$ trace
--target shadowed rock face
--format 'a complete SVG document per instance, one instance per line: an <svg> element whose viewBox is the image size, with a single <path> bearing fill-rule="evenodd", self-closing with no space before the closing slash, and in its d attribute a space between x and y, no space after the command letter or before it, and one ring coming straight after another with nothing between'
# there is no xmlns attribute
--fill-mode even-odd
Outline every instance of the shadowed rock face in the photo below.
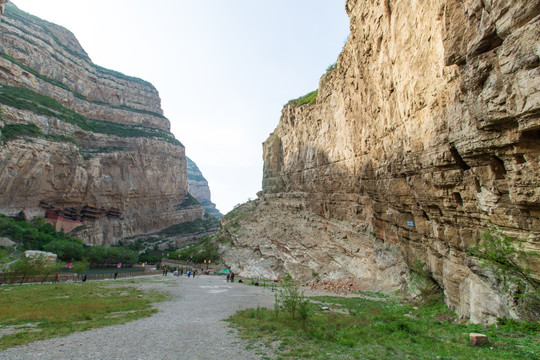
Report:
<svg viewBox="0 0 540 360"><path fill-rule="evenodd" d="M0 103L2 110L0 123L3 139L0 149L0 212L12 215L24 210L28 216L44 216L46 208L83 221L83 225L76 234L91 244L110 244L122 238L161 229L176 224L200 219L205 215L203 206L180 206L187 193L186 161L184 147L169 131L170 123L163 115L157 90L145 81L99 67L92 63L72 33L65 29L27 14L8 4L0 26Z"/></svg>
<svg viewBox="0 0 540 360"><path fill-rule="evenodd" d="M187 163L188 190L190 194L194 196L203 206L209 214L219 219L223 216L217 208L215 204L211 200L211 194L209 186L207 181L198 167L189 157L186 157Z"/></svg>
<svg viewBox="0 0 540 360"><path fill-rule="evenodd" d="M339 56L336 66L321 78L316 105L287 105L283 110L279 125L264 144L264 194L252 216L244 218L241 230L231 238L235 249L226 254L229 263L248 274L281 274L288 272L301 279L319 278L340 281L359 281L367 287L393 289L401 287L408 281L407 268L419 260L444 290L447 303L460 314L478 322L493 322L497 316L520 317L511 296L497 287L491 275L466 254L467 247L475 245L490 221L510 235L522 239L525 250L540 252L540 57L540 1L439 1L377 2L348 0L345 7L350 18L350 37ZM535 278L540 280L540 264L537 257L529 265Z"/></svg>

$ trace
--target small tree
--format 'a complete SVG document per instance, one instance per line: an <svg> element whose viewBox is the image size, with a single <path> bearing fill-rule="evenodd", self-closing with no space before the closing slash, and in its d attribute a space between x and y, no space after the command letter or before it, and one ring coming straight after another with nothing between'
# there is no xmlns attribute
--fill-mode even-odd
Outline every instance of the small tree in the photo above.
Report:
<svg viewBox="0 0 540 360"><path fill-rule="evenodd" d="M309 316L309 301L301 290L299 284L294 280L290 274L287 274L283 280L282 285L282 289L275 294L275 309L286 311L291 315L293 319L299 314L300 319L305 322Z"/></svg>
<svg viewBox="0 0 540 360"><path fill-rule="evenodd" d="M43 265L43 266L40 273L41 274L40 281L42 283L47 280L51 275L60 271L65 265L65 263L61 262L48 262Z"/></svg>
<svg viewBox="0 0 540 360"><path fill-rule="evenodd" d="M74 263L73 263L71 268L78 276L83 274L84 273L89 269L90 264L86 259L82 259L84 260Z"/></svg>
<svg viewBox="0 0 540 360"><path fill-rule="evenodd" d="M26 278L38 275L43 265L43 261L41 256L31 257L27 257L23 255L20 259L13 263L9 268L9 272L11 276L11 281L14 281L15 277L20 276L20 284L22 284Z"/></svg>

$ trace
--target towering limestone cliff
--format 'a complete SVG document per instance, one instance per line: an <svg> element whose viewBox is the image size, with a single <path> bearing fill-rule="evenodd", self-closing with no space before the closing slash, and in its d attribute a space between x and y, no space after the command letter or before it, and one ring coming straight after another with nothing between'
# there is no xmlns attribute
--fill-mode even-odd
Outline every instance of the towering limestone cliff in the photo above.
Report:
<svg viewBox="0 0 540 360"><path fill-rule="evenodd" d="M2 111L0 122L1 139L0 148L0 212L11 215L24 211L28 217L44 216L60 230L75 230L75 234L91 244L109 244L126 237L156 231L173 225L203 219L205 211L202 206L185 200L188 187L184 146L169 132L170 124L163 114L158 93L154 87L145 81L102 68L93 64L72 33L65 29L37 18L7 4L0 26L0 104Z"/></svg>
<svg viewBox="0 0 540 360"><path fill-rule="evenodd" d="M350 36L336 64L321 78L316 103L299 105L306 99L291 102L284 108L279 125L264 144L263 194L260 199L245 206L244 214L231 220L229 235L232 245L224 247L226 261L236 270L248 276L281 277L286 271L304 281L319 279L355 283L366 289L379 290L408 289L410 270L421 264L444 291L446 303L460 314L478 322L493 322L497 316L521 317L516 289L505 289L491 271L466 251L477 243L491 222L522 245L524 250L540 254L540 0L488 1L473 0L397 1L347 0L346 7L350 20ZM533 279L540 280L540 257L532 257L527 265Z"/></svg>
<svg viewBox="0 0 540 360"><path fill-rule="evenodd" d="M218 219L223 216L216 206L211 200L211 194L208 182L204 177L202 173L196 164L188 157L186 157L187 163L187 167L188 189L189 193L195 197L203 206L209 215L210 214Z"/></svg>

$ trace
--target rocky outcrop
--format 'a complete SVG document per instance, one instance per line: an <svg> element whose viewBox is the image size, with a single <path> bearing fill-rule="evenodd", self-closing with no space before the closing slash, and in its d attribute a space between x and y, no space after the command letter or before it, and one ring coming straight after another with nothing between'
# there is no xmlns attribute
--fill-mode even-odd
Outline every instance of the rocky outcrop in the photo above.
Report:
<svg viewBox="0 0 540 360"><path fill-rule="evenodd" d="M200 205L183 206L188 187L184 146L169 132L169 121L163 116L158 93L152 85L142 80L99 67L93 64L72 33L65 29L32 16L8 4L0 26L0 103L2 110L0 122L1 139L0 152L0 212L12 215L24 210L28 217L50 215L58 226L73 227L70 222L80 222L74 233L90 244L111 244L122 238L159 230L176 224L203 219L206 210Z"/></svg>
<svg viewBox="0 0 540 360"><path fill-rule="evenodd" d="M429 275L444 289L446 303L460 314L476 322L491 322L500 316L517 317L521 315L512 295L501 288L495 278L466 252L468 247L476 245L490 222L521 242L525 250L540 253L540 65L538 49L540 44L540 1L415 1L409 2L348 0L345 7L350 18L350 36L335 66L321 78L316 104L298 106L292 103L284 107L279 125L264 144L264 193L253 213L240 221L240 229L231 233L232 250L225 254L228 262L248 276L260 274L282 276L286 271L301 279L315 278L361 282L368 288L402 288L408 281L408 269L423 263ZM540 279L540 258L536 257L528 264L535 279Z"/></svg>
<svg viewBox="0 0 540 360"><path fill-rule="evenodd" d="M9 0L0 0L0 16L4 14L5 10L5 3Z"/></svg>
<svg viewBox="0 0 540 360"><path fill-rule="evenodd" d="M208 182L204 177L202 173L196 164L188 157L186 157L187 163L187 167L188 189L189 193L197 199L203 206L208 213L218 219L223 216L216 206L211 200L211 194Z"/></svg>

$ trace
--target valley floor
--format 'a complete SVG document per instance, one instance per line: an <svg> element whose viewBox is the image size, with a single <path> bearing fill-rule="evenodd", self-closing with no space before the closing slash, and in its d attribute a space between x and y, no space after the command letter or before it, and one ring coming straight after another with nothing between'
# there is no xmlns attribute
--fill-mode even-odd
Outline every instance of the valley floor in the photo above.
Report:
<svg viewBox="0 0 540 360"><path fill-rule="evenodd" d="M226 322L222 321L241 309L257 307L273 307L274 295L270 289L226 282L225 277L209 276L200 276L193 278L168 276L144 277L138 280L137 286L145 290L167 291L170 295L169 300L156 304L160 312L153 316L125 324L106 327L77 333L64 337L35 342L25 346L16 347L0 352L0 358L8 360L37 359L98 359L102 360L117 359L234 359L256 359L260 357L253 351L246 350L247 342L238 339L234 330L231 330Z"/></svg>

